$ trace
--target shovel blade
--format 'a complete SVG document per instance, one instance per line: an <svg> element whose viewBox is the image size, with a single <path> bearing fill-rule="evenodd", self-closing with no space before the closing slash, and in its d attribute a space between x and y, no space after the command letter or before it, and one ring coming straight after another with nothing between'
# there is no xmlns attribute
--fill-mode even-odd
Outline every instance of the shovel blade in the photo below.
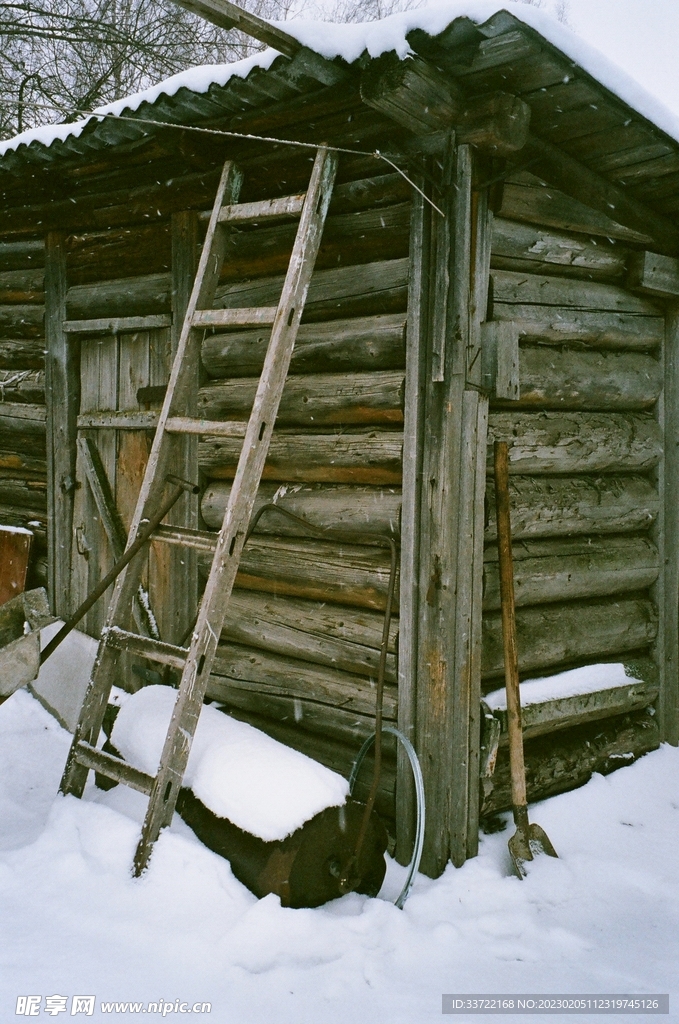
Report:
<svg viewBox="0 0 679 1024"><path fill-rule="evenodd" d="M531 823L527 832L523 829L519 828L509 841L508 846L514 869L519 878L524 879L527 874L526 863L534 860L536 856L543 854L557 858L559 858L550 840L542 828L535 823Z"/></svg>
<svg viewBox="0 0 679 1024"><path fill-rule="evenodd" d="M508 840L508 848L515 872L521 880L526 877L526 873L525 863L533 860L533 851L532 853L529 837L524 830L519 828L512 837Z"/></svg>

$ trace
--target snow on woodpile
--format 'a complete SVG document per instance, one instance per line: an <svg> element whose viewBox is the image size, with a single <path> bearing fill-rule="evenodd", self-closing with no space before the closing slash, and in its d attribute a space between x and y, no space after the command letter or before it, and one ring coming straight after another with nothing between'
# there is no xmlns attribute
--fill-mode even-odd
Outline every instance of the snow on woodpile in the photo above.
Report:
<svg viewBox="0 0 679 1024"><path fill-rule="evenodd" d="M521 705L524 707L549 701L587 694L623 686L637 684L642 681L628 675L623 663L605 663L585 666L559 673L548 677L526 680L520 684ZM485 695L484 700L491 710L506 709L506 689L502 688Z"/></svg>
<svg viewBox="0 0 679 1024"><path fill-rule="evenodd" d="M500 11L506 10L515 18L532 28L615 95L674 139L679 141L679 118L614 63L549 14L532 6L507 0L442 0L437 3L393 15L376 22L339 24L299 19L275 23L310 49L329 59L340 57L351 63L366 52L373 58L393 49L404 59L411 52L407 39L410 32L418 28L435 37L457 18L467 18L480 26ZM192 68L134 95L97 108L94 113L120 115L133 113L144 103L152 103L162 96L174 96L182 87L197 93L206 93L211 85L223 86L233 77L245 78L254 67L268 68L278 55L278 50L266 49L236 63ZM74 123L40 126L26 131L0 144L0 154L38 141L47 146L70 135L79 136L92 117L87 117Z"/></svg>
<svg viewBox="0 0 679 1024"><path fill-rule="evenodd" d="M230 717L207 705L202 710L192 747L184 782L215 815L226 818L242 829L267 841L282 840L323 809L344 804L348 794L348 783L343 777L308 757L282 744L253 727ZM177 694L173 689L159 685L146 687L124 701L112 732L112 743L129 763L151 775L155 776Z"/></svg>

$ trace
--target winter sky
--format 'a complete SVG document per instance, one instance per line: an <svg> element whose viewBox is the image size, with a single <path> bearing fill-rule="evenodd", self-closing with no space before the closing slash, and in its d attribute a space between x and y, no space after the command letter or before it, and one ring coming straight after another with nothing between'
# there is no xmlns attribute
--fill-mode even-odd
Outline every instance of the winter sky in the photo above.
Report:
<svg viewBox="0 0 679 1024"><path fill-rule="evenodd" d="M670 109L679 115L679 63L677 59L677 41L679 37L679 3L675 0L569 0L568 19L570 26L588 42L599 49L663 101Z"/></svg>

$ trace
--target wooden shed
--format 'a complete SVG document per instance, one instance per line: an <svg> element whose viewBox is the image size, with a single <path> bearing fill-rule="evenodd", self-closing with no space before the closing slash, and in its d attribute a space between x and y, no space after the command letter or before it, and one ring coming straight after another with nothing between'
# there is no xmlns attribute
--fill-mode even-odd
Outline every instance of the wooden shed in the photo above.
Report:
<svg viewBox="0 0 679 1024"><path fill-rule="evenodd" d="M428 811L423 868L432 876L476 853L479 820L509 806L506 748L501 738L496 767L481 697L504 679L490 451L495 437L509 440L520 670L526 678L607 660L631 665L630 685L543 703L526 721L529 798L558 792L679 736L678 620L679 396L679 142L598 78L591 62L504 9L478 25L452 8L446 23L434 26L426 11L404 15L401 50L349 58L326 56L275 28L267 40L277 49L227 68L188 73L98 118L24 134L0 149L0 522L32 527L37 537L34 580L47 579L54 611L67 617L111 564L132 513L222 164L233 158L244 171L243 202L304 190L315 151L280 140L341 147L338 179L260 493L317 525L354 535L346 544L311 537L281 517L265 518L247 546L208 694L230 711L345 774L374 724L374 687L389 569L388 551L356 541L356 533L392 536L400 541L400 584L387 668L384 715L412 739L422 763ZM205 330L194 404L204 419L248 418L268 330ZM271 306L277 301L295 227L283 218L277 225L234 230L217 295L221 307ZM151 545L146 627L179 644L192 623L204 556ZM219 529L240 447L236 440L206 435L188 443L186 473L200 471L202 494L171 515L203 531ZM410 856L414 796L407 759L389 747L378 807L393 824L400 859ZM88 615L86 630L97 636L106 614L104 601ZM141 663L130 668L129 687L157 678Z"/></svg>

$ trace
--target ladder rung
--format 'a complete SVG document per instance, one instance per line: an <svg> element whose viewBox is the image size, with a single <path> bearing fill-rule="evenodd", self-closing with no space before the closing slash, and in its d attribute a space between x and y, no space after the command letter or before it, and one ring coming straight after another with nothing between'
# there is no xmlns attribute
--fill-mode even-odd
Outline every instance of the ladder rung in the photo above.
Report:
<svg viewBox="0 0 679 1024"><path fill-rule="evenodd" d="M226 437L245 438L247 423L238 421L215 421L186 417L169 417L166 422L165 429L170 433L208 435Z"/></svg>
<svg viewBox="0 0 679 1024"><path fill-rule="evenodd" d="M278 307L253 307L249 308L217 309L211 310L197 310L192 319L192 325L196 327L269 326L273 324Z"/></svg>
<svg viewBox="0 0 679 1024"><path fill-rule="evenodd" d="M135 768L123 760L92 746L84 741L80 741L76 747L76 758L79 763L88 768L96 771L117 782L121 782L138 791L150 795L154 781L152 777L142 771Z"/></svg>
<svg viewBox="0 0 679 1024"><path fill-rule="evenodd" d="M126 631L114 626L105 631L102 635L102 639L112 648L134 654L160 664L164 664L176 668L183 669L188 651L187 649Z"/></svg>
<svg viewBox="0 0 679 1024"><path fill-rule="evenodd" d="M219 223L249 223L267 221L300 215L306 198L306 193L287 196L256 202L228 205L222 207L219 216Z"/></svg>
<svg viewBox="0 0 679 1024"><path fill-rule="evenodd" d="M153 533L153 539L170 544L191 548L209 553L213 553L216 548L218 535L213 533L175 526L168 526L162 525Z"/></svg>

